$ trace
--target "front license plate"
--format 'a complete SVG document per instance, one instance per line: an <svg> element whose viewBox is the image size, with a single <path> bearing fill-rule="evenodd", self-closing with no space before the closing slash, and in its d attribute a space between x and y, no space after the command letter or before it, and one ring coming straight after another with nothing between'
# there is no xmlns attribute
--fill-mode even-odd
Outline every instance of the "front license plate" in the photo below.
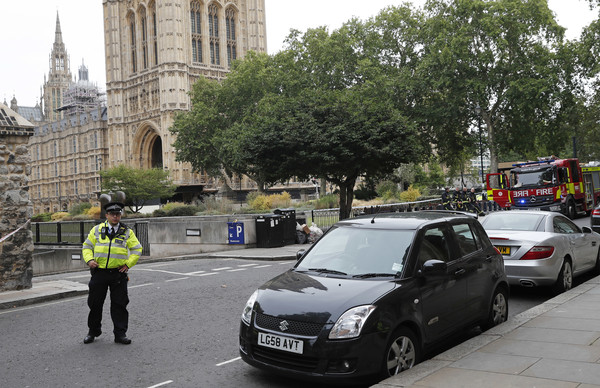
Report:
<svg viewBox="0 0 600 388"><path fill-rule="evenodd" d="M496 247L502 255L510 255L510 250L511 250L509 246L496 246Z"/></svg>
<svg viewBox="0 0 600 388"><path fill-rule="evenodd" d="M258 341L258 345L272 348L293 353L302 354L303 350L303 341L291 338L270 334L259 332Z"/></svg>

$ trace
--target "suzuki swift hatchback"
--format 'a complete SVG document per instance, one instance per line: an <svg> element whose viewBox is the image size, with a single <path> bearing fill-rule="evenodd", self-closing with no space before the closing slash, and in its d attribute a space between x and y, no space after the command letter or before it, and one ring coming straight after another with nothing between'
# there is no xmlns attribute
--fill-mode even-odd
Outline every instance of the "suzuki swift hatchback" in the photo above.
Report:
<svg viewBox="0 0 600 388"><path fill-rule="evenodd" d="M249 299L242 313L239 338L241 356L245 362L256 367L299 378L330 381L377 377L385 378L410 368L420 361L424 350L453 333L477 325L485 329L505 321L508 313L508 285L501 256L491 243L478 221L470 216L449 212L433 211L429 212L393 213L345 220L336 224L306 252L299 252L300 259L293 268L262 285Z"/></svg>

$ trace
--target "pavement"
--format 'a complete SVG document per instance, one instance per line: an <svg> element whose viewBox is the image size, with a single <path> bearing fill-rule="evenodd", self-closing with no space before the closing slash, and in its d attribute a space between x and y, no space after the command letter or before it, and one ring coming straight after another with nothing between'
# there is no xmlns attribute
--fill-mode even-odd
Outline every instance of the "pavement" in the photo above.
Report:
<svg viewBox="0 0 600 388"><path fill-rule="evenodd" d="M600 276L584 283L531 309L512 317L508 321L431 358L396 376L387 379L373 386L377 388L401 387L406 388L503 388L507 387L522 388L540 387L545 388L583 388L600 387ZM44 281L34 277L32 289L0 292L0 310L19 307L87 293L87 286L76 282L60 280ZM275 248L253 248L165 258L142 257L140 263L149 262L201 258L233 258L259 260L294 260L296 252L309 245L289 245Z"/></svg>

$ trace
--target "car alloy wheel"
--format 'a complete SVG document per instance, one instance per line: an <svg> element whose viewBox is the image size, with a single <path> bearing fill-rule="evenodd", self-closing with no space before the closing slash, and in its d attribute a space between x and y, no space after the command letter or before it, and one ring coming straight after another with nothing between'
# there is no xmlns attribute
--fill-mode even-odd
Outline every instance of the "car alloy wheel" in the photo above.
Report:
<svg viewBox="0 0 600 388"><path fill-rule="evenodd" d="M573 276L571 264L570 262L565 260L561 269L558 275L557 280L554 286L554 290L555 294L559 294L569 290L572 288L573 280Z"/></svg>
<svg viewBox="0 0 600 388"><path fill-rule="evenodd" d="M506 321L508 317L508 302L507 291L503 287L499 287L495 290L486 322L481 325L482 331L485 331L497 325Z"/></svg>
<svg viewBox="0 0 600 388"><path fill-rule="evenodd" d="M391 341L386 348L383 375L384 378L395 375L403 371L411 368L418 363L420 355L420 349L417 343L416 336L407 328L401 328L394 333Z"/></svg>

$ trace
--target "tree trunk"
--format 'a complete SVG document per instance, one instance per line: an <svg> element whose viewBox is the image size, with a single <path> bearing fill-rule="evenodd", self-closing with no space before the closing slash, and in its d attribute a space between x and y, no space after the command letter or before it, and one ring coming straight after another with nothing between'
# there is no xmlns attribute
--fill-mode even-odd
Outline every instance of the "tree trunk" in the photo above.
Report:
<svg viewBox="0 0 600 388"><path fill-rule="evenodd" d="M339 183L340 195L340 204L339 219L342 220L350 218L352 207L354 186L356 182L356 178L349 178L343 182Z"/></svg>

